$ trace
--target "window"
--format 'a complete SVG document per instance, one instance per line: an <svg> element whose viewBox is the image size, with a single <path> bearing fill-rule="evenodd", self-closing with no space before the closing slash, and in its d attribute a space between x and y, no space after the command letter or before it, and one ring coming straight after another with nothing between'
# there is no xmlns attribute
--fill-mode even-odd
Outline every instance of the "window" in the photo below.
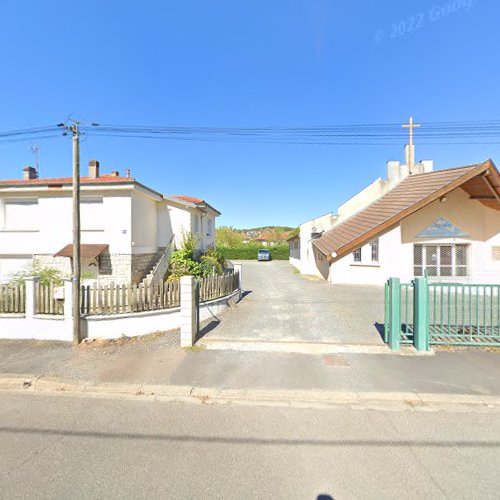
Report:
<svg viewBox="0 0 500 500"><path fill-rule="evenodd" d="M378 238L374 240L373 239L370 243L371 251L371 261L374 262L378 262L379 260L379 242Z"/></svg>
<svg viewBox="0 0 500 500"><path fill-rule="evenodd" d="M361 252L361 248L357 248L353 253L353 258L354 262L361 262L362 255Z"/></svg>
<svg viewBox="0 0 500 500"><path fill-rule="evenodd" d="M447 244L437 245L414 245L414 276L445 277L463 277L468 276L468 245L462 244Z"/></svg>
<svg viewBox="0 0 500 500"><path fill-rule="evenodd" d="M212 235L212 226L213 222L212 219L208 219L207 222L207 235L210 236Z"/></svg>
<svg viewBox="0 0 500 500"><path fill-rule="evenodd" d="M4 229L35 230L39 229L38 218L38 200L34 199L26 199L22 200L6 200L4 207Z"/></svg>
<svg viewBox="0 0 500 500"><path fill-rule="evenodd" d="M194 215L194 221L193 225L194 227L193 231L194 233L198 233L200 230L200 224L199 215Z"/></svg>
<svg viewBox="0 0 500 500"><path fill-rule="evenodd" d="M83 231L100 231L104 230L103 198L97 198L82 198L80 201L80 207L81 227Z"/></svg>

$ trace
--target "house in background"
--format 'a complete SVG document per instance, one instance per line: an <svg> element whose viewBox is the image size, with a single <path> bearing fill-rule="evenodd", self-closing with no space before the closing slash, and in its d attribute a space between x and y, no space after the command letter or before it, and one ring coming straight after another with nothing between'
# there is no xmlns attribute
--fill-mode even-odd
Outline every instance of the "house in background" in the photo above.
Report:
<svg viewBox="0 0 500 500"><path fill-rule="evenodd" d="M339 208L337 215L330 214L300 225L300 260L291 261L302 273L320 276L332 283L382 284L392 275L408 282L415 276L427 275L430 280L479 283L500 283L500 177L497 169L491 159L479 164L437 171L433 171L432 161L424 161L411 166L397 162L387 162L388 180L378 179Z"/></svg>
<svg viewBox="0 0 500 500"><path fill-rule="evenodd" d="M161 264L168 262L169 253L175 244L180 245L183 234L192 232L199 241L199 249L204 250L215 243L215 219L220 213L203 200L184 196L166 196L142 184L128 174L122 177L117 171L101 175L99 161L91 160L87 177L81 177L81 239L82 271L96 276L100 281L120 283L138 283L145 279ZM72 239L72 178L39 179L33 167L25 167L23 180L0 180L0 280L8 280L12 274L31 264L57 268L67 275L71 273Z"/></svg>

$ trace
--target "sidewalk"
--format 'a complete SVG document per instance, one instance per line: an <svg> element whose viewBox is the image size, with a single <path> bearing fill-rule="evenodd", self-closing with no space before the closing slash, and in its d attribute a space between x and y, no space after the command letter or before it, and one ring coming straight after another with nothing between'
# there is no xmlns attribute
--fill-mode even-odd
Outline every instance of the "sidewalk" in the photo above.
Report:
<svg viewBox="0 0 500 500"><path fill-rule="evenodd" d="M409 394L421 399L423 394L457 401L467 396L482 400L500 401L500 353L477 350L440 351L434 356L417 357L413 356L354 354L323 355L205 350L181 350L178 345L178 332L151 337L113 342L84 344L76 348L61 343L24 341L0 341L0 386L22 387L22 380L37 381L40 388L48 380L84 387L121 388L119 392L133 393L146 386L156 386L155 392L169 393L166 386L182 388L181 392L196 393L197 388L213 395L237 391L241 394L287 394L293 399L293 394L312 395L321 399L327 393L341 399L343 394L357 399L362 395L376 394L378 399L408 399Z"/></svg>

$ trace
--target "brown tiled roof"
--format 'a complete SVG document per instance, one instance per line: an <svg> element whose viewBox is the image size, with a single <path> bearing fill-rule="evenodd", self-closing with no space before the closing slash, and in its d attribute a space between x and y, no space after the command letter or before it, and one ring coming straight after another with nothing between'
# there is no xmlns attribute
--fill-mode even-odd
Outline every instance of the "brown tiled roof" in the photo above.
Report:
<svg viewBox="0 0 500 500"><path fill-rule="evenodd" d="M97 257L107 250L108 250L109 246L108 244L81 244L80 247L81 258L95 258ZM73 244L68 244L60 250L53 256L58 257L73 257Z"/></svg>
<svg viewBox="0 0 500 500"><path fill-rule="evenodd" d="M421 174L416 174L408 177L382 197L365 208L323 234L320 238L313 240L313 244L325 255L339 258L364 244L406 217L456 188L461 186L483 173L490 172L494 178L498 180L498 172L491 159L479 164Z"/></svg>
<svg viewBox="0 0 500 500"><path fill-rule="evenodd" d="M205 201L202 199L190 196L182 195L174 195L173 198L176 198L187 202L197 204L202 203Z"/></svg>
<svg viewBox="0 0 500 500"><path fill-rule="evenodd" d="M72 184L72 177L61 177L59 178L42 178L23 180L25 179L15 180L0 180L0 186L28 186L47 185L68 184ZM83 184L119 183L127 183L135 182L135 179L127 177L122 177L110 175L102 175L96 178L86 177L80 177L80 182Z"/></svg>

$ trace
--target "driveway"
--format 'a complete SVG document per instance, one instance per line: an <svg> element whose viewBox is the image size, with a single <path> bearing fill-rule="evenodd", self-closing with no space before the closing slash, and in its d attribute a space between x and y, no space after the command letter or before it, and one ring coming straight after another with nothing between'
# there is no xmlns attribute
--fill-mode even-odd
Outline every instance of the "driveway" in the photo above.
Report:
<svg viewBox="0 0 500 500"><path fill-rule="evenodd" d="M383 345L376 324L383 325L384 311L384 287L376 286L348 285L332 285L322 281L304 277L298 274L288 262L280 261L265 262L243 261L243 290L247 293L236 308L226 311L220 318L220 323L214 321L201 330L206 339L240 341L287 341L324 342Z"/></svg>

